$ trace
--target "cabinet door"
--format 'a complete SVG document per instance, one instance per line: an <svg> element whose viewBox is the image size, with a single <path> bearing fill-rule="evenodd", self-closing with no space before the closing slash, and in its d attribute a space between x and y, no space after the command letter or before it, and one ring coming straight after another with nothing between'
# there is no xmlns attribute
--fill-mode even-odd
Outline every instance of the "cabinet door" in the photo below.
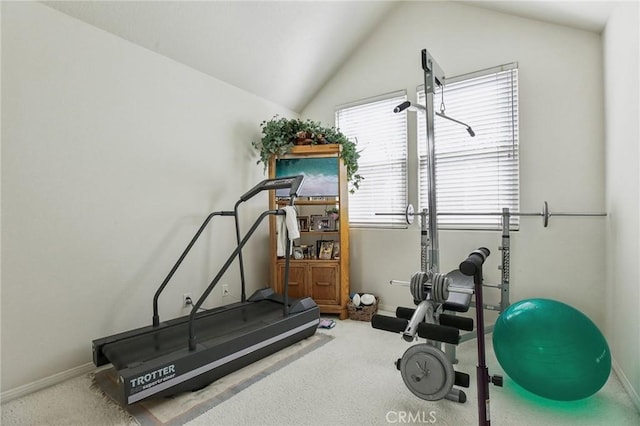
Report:
<svg viewBox="0 0 640 426"><path fill-rule="evenodd" d="M294 298L301 298L308 297L309 293L306 287L306 264L290 264L288 295ZM284 283L285 265L280 263L278 271L278 284L282 292L284 291Z"/></svg>
<svg viewBox="0 0 640 426"><path fill-rule="evenodd" d="M335 304L339 302L339 289L340 285L339 274L339 266L336 262L331 264L310 264L311 296L318 304Z"/></svg>

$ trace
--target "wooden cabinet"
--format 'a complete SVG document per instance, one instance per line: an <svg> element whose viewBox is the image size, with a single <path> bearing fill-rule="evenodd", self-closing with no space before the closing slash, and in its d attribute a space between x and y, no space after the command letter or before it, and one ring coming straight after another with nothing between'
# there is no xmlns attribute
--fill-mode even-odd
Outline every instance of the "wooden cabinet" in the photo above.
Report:
<svg viewBox="0 0 640 426"><path fill-rule="evenodd" d="M319 306L322 313L338 314L342 320L347 317L347 303L349 296L349 249L348 194L345 166L339 156L341 145L318 145L296 146L286 155L272 158L269 165L269 178L304 173L305 179L299 197L294 201L301 230L299 239L294 240L294 255L290 260L288 295L295 298L311 296ZM284 292L285 258L277 256L277 234L276 217L270 217L270 247L269 251L271 282L276 292ZM283 194L270 190L269 199L269 209L277 209L289 204L289 199ZM337 215L331 212L335 207L338 211Z"/></svg>
<svg viewBox="0 0 640 426"><path fill-rule="evenodd" d="M340 277L340 262L312 261L292 261L290 266L289 285L289 296L299 298L308 296L312 297L317 304L322 305L338 305L340 301L341 280ZM278 290L282 291L284 284L284 277L285 267L284 260L279 259L277 262L278 274L277 278ZM332 310L324 308L328 312Z"/></svg>

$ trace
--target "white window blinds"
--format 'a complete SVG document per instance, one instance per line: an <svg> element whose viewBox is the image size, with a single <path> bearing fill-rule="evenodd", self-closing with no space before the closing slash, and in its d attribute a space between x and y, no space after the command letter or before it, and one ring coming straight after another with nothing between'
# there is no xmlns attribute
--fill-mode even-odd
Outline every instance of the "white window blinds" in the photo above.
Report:
<svg viewBox="0 0 640 426"><path fill-rule="evenodd" d="M437 205L437 213L448 212L484 213L499 212L506 206L513 212L519 212L519 158L518 123L518 83L517 64L514 63L445 80L444 95L438 90L434 96L434 111L440 111L443 102L446 114L471 126L477 135L471 138L464 127L440 117L435 116L435 150ZM501 216L463 215L451 216L438 215L439 228L460 229L501 229ZM424 112L420 112L418 122L418 145L420 177L420 208L427 208L426 129ZM425 104L424 88L419 88L418 103ZM517 229L519 221L517 216L511 218L511 229Z"/></svg>
<svg viewBox="0 0 640 426"><path fill-rule="evenodd" d="M406 91L400 91L351 104L338 106L336 110L336 127L350 139L357 141L357 149L360 153L358 173L364 177L358 190L349 196L349 221L352 226L406 227L403 216L378 216L375 212L403 212L407 203L407 129L406 114L395 114L392 109L407 99Z"/></svg>

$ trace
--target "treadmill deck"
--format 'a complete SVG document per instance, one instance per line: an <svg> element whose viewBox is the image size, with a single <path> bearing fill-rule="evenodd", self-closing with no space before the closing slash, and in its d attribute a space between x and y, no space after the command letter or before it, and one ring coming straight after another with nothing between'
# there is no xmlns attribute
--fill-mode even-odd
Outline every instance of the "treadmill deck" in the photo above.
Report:
<svg viewBox="0 0 640 426"><path fill-rule="evenodd" d="M225 306L199 313L194 322L196 343L196 350L189 350L189 315L162 323L157 327L149 326L93 341L95 365L113 364L118 374L117 383L120 401L124 405L131 404L150 397L168 396L201 388L226 375L308 337L314 334L319 323L319 308L311 298L293 301L289 315L284 316L282 303L275 295L268 298Z"/></svg>
<svg viewBox="0 0 640 426"><path fill-rule="evenodd" d="M195 334L199 345L210 347L222 344L256 329L266 326L283 318L282 305L269 300L264 300L256 303L246 303L239 306L210 314L206 312L195 320ZM129 367L134 367L140 364L178 350L188 347L188 316L175 320L175 324L162 327L152 332L128 338L104 345L102 350L111 363L119 370Z"/></svg>

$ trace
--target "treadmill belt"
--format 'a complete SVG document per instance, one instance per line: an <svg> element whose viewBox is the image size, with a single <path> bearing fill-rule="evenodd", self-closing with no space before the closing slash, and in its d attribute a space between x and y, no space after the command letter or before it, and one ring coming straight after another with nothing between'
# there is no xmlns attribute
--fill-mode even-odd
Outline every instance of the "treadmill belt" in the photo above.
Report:
<svg viewBox="0 0 640 426"><path fill-rule="evenodd" d="M283 317L282 305L268 300L250 303L234 308L199 317L195 321L195 335L198 343L207 346L221 343L247 333L261 325L266 325L274 322ZM157 331L133 337L105 345L103 351L109 360L118 370L141 363L171 352L188 347L189 327L189 321L161 328Z"/></svg>

